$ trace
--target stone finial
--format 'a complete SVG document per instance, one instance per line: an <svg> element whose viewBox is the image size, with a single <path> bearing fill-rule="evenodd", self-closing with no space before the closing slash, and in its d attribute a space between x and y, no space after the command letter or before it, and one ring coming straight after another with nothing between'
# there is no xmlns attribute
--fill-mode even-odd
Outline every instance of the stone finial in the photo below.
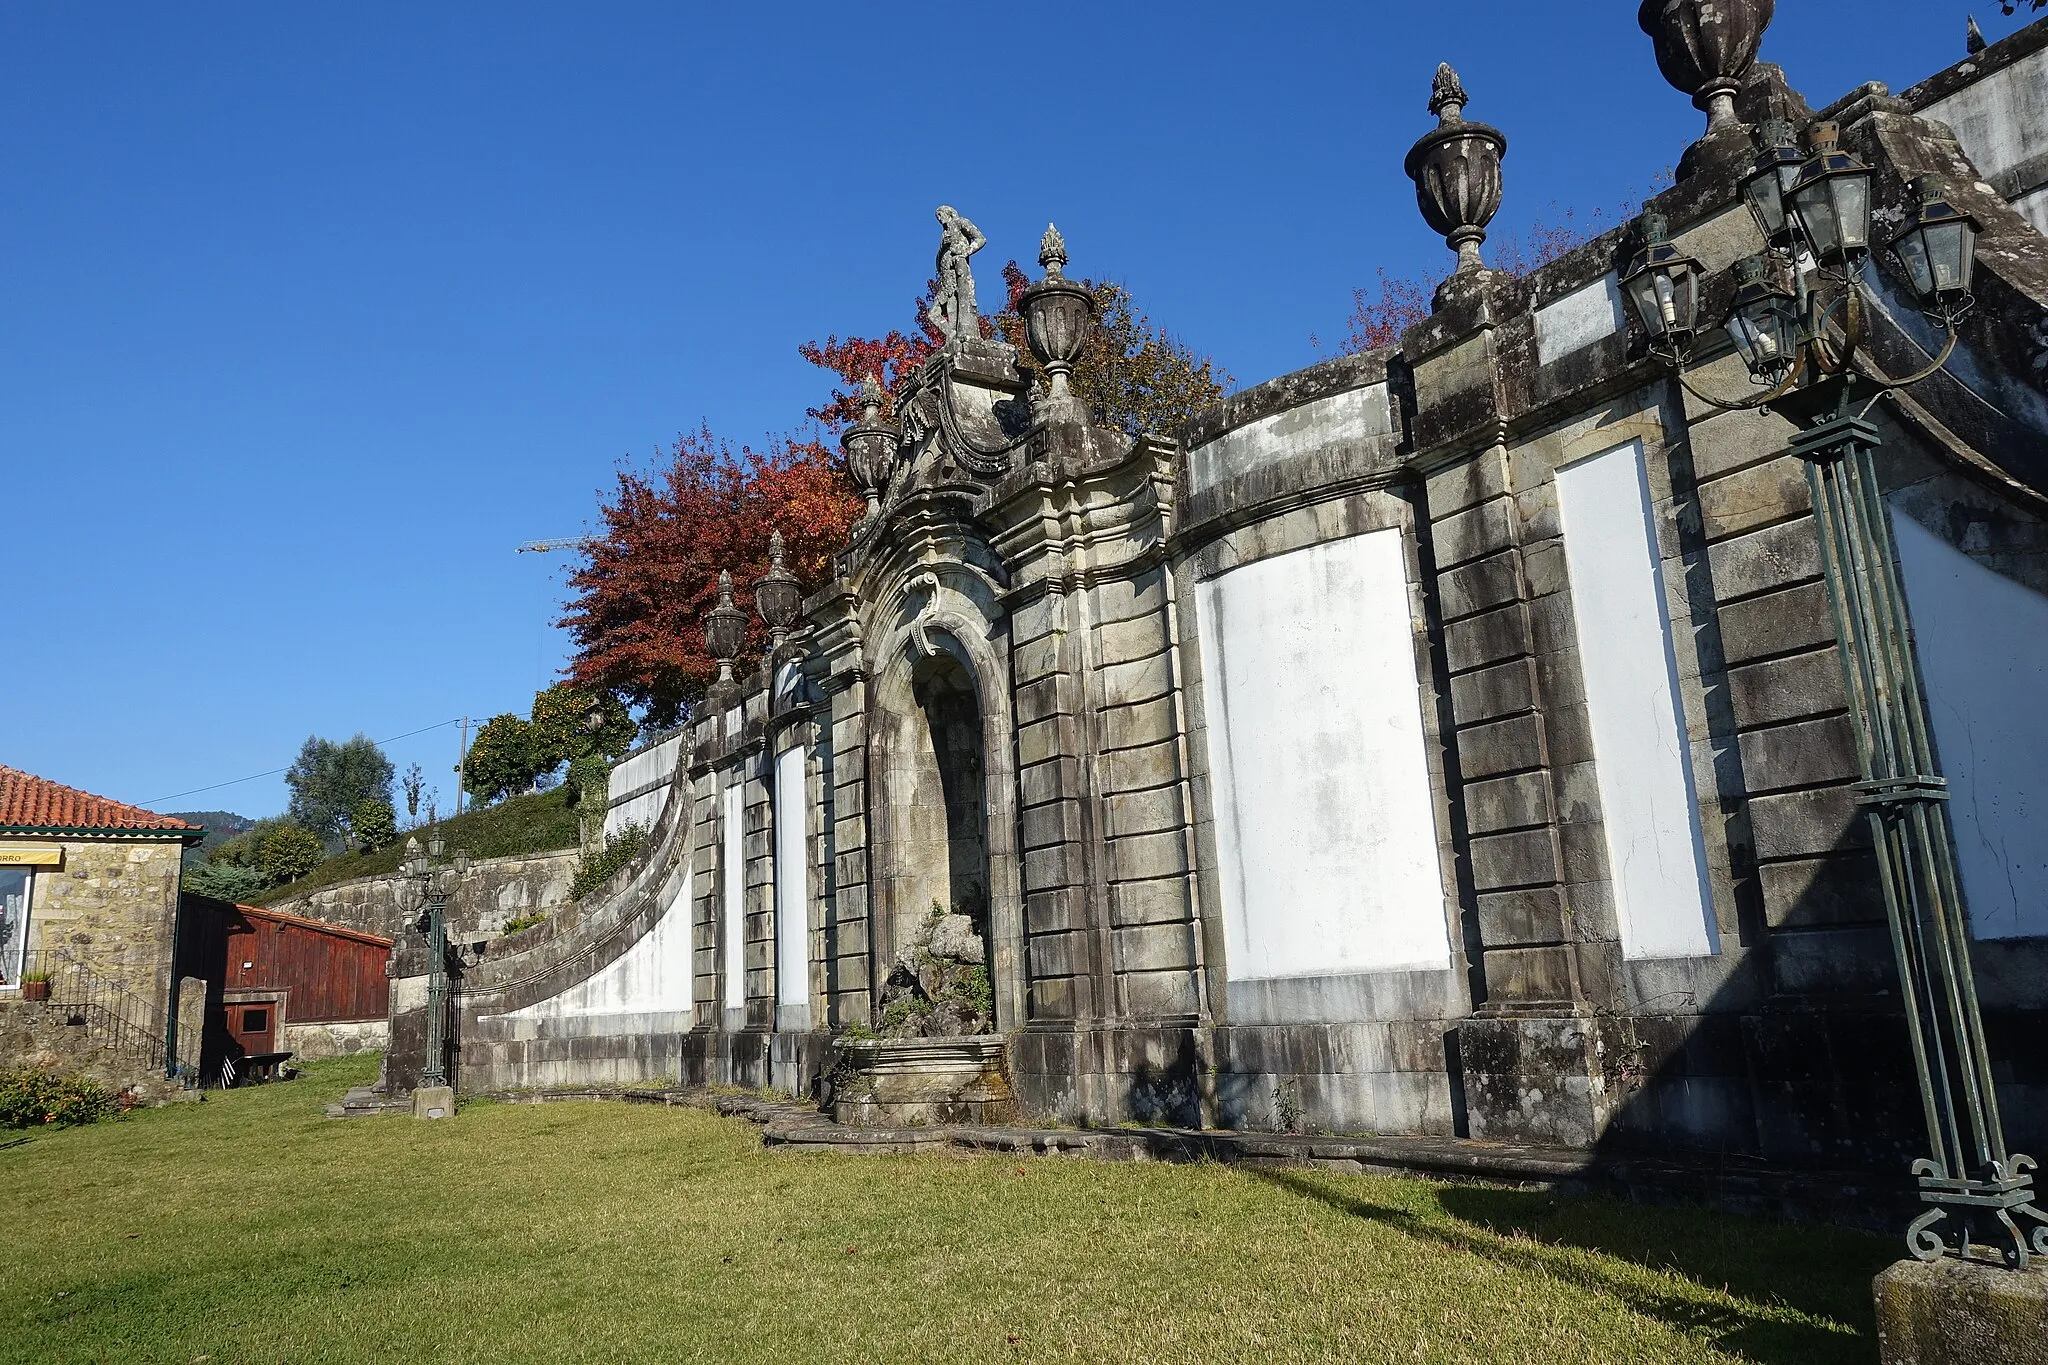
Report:
<svg viewBox="0 0 2048 1365"><path fill-rule="evenodd" d="M769 540L770 569L754 584L755 608L770 631L771 649L780 648L801 612L802 598L800 583L785 567L785 542L779 529L774 529Z"/></svg>
<svg viewBox="0 0 2048 1365"><path fill-rule="evenodd" d="M707 614L705 622L705 637L707 649L719 666L718 683L729 684L733 681L733 664L745 643L746 617L735 605L732 575L729 570L721 569L717 582L717 603Z"/></svg>
<svg viewBox="0 0 2048 1365"><path fill-rule="evenodd" d="M867 502L866 522L871 522L879 516L881 496L895 468L898 452L898 432L880 419L883 392L878 376L872 370L861 383L858 400L862 413L860 421L841 434L840 443L849 475Z"/></svg>
<svg viewBox="0 0 2048 1365"><path fill-rule="evenodd" d="M1441 123L1453 123L1462 121L1462 109L1469 102L1456 71L1446 61L1439 64L1432 86L1432 94L1427 106L1429 114L1439 117Z"/></svg>
<svg viewBox="0 0 2048 1365"><path fill-rule="evenodd" d="M1047 380L1046 400L1071 401L1070 375L1087 339L1095 312L1094 294L1082 283L1065 279L1062 272L1068 260L1065 244L1056 227L1050 224L1042 240L1039 259L1047 275L1023 291L1017 302L1024 319L1027 345Z"/></svg>
<svg viewBox="0 0 2048 1365"><path fill-rule="evenodd" d="M1973 15L1966 15L1966 53L1975 54L1984 50L1987 45L1985 37Z"/></svg>
<svg viewBox="0 0 2048 1365"><path fill-rule="evenodd" d="M1069 262L1063 239L1055 226L1049 223L1041 241L1038 260L1050 280L1062 278L1063 267Z"/></svg>
<svg viewBox="0 0 2048 1365"><path fill-rule="evenodd" d="M1696 107L1707 113L1709 132L1737 124L1733 99L1757 54L1763 34L1773 18L1775 0L1642 0L1638 14L1639 28L1652 39L1659 70L1671 85L1692 97Z"/></svg>
<svg viewBox="0 0 2048 1365"><path fill-rule="evenodd" d="M1426 222L1458 253L1457 274L1484 268L1479 248L1486 236L1485 227L1499 207L1502 185L1500 166L1507 145L1504 135L1488 125L1465 120L1462 112L1468 98L1455 72L1447 63L1439 65L1428 108L1440 119L1437 128L1418 139L1405 158L1404 170L1416 183L1419 208Z"/></svg>

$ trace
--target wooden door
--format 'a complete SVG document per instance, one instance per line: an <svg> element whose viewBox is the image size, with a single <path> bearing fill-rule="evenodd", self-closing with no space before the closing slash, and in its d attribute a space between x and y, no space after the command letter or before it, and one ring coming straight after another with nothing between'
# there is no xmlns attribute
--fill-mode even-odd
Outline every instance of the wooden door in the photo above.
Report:
<svg viewBox="0 0 2048 1365"><path fill-rule="evenodd" d="M232 1051L238 1055L253 1055L275 1052L276 1021L276 1001L232 1002L226 1006Z"/></svg>

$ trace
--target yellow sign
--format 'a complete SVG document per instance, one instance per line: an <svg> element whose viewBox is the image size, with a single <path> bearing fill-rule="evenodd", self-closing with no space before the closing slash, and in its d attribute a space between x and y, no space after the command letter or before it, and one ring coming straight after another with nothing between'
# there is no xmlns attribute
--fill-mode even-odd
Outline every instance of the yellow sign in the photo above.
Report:
<svg viewBox="0 0 2048 1365"><path fill-rule="evenodd" d="M60 867L64 858L62 845L16 845L0 843L0 866L41 866Z"/></svg>

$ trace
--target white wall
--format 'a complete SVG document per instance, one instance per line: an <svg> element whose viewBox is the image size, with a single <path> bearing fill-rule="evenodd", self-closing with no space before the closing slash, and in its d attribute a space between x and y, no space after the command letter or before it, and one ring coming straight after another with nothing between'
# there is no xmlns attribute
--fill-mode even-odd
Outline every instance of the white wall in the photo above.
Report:
<svg viewBox="0 0 2048 1365"><path fill-rule="evenodd" d="M1947 123L1980 174L1997 175L2048 149L2048 49L2043 49L1924 108L1923 115Z"/></svg>
<svg viewBox="0 0 2048 1365"><path fill-rule="evenodd" d="M728 1013L743 1009L745 1004L744 827L744 782L735 781L722 791L722 808L720 873L722 880L723 1006Z"/></svg>
<svg viewBox="0 0 2048 1365"><path fill-rule="evenodd" d="M693 1006L692 917L693 868L685 867L671 879L663 912L652 928L615 960L584 981L561 994L510 1013L510 1018L545 1018L664 1011L688 1012Z"/></svg>
<svg viewBox="0 0 2048 1365"><path fill-rule="evenodd" d="M1426 759L1402 533L1389 528L1270 557L1202 581L1195 592L1229 981L1449 966L1450 950L1433 799Z"/></svg>
<svg viewBox="0 0 2048 1365"><path fill-rule="evenodd" d="M1612 272L1536 310L1535 318L1539 364L1545 364L1582 349L1624 329L1623 300L1616 275Z"/></svg>
<svg viewBox="0 0 2048 1365"><path fill-rule="evenodd" d="M683 732L628 758L612 768L608 782L608 805L604 826L604 834L609 838L629 823L651 829L663 812L669 793L669 783L679 762L687 734Z"/></svg>
<svg viewBox="0 0 2048 1365"><path fill-rule="evenodd" d="M1641 444L1633 442L1560 469L1556 476L1567 563L1616 908L1624 954L1629 959L1698 956L1720 951L1712 914L1684 718L1678 703L1676 663Z"/></svg>
<svg viewBox="0 0 2048 1365"><path fill-rule="evenodd" d="M779 1026L800 1029L809 1027L809 873L806 832L806 751L799 744L777 754L774 771L776 993Z"/></svg>
<svg viewBox="0 0 2048 1365"><path fill-rule="evenodd" d="M1958 862L1974 936L1981 939L2048 935L2048 659L2048 598L1993 572L1904 514L1892 516L1941 770L1949 783Z"/></svg>

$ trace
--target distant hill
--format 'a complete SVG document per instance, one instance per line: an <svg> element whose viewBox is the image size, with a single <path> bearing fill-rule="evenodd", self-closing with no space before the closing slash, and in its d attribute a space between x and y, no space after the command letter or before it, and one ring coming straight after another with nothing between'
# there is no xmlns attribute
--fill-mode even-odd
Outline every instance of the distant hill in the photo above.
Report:
<svg viewBox="0 0 2048 1365"><path fill-rule="evenodd" d="M172 817L203 828L207 831L204 839L188 851L188 859L197 860L217 845L253 827L256 822L253 818L222 810L163 812Z"/></svg>

